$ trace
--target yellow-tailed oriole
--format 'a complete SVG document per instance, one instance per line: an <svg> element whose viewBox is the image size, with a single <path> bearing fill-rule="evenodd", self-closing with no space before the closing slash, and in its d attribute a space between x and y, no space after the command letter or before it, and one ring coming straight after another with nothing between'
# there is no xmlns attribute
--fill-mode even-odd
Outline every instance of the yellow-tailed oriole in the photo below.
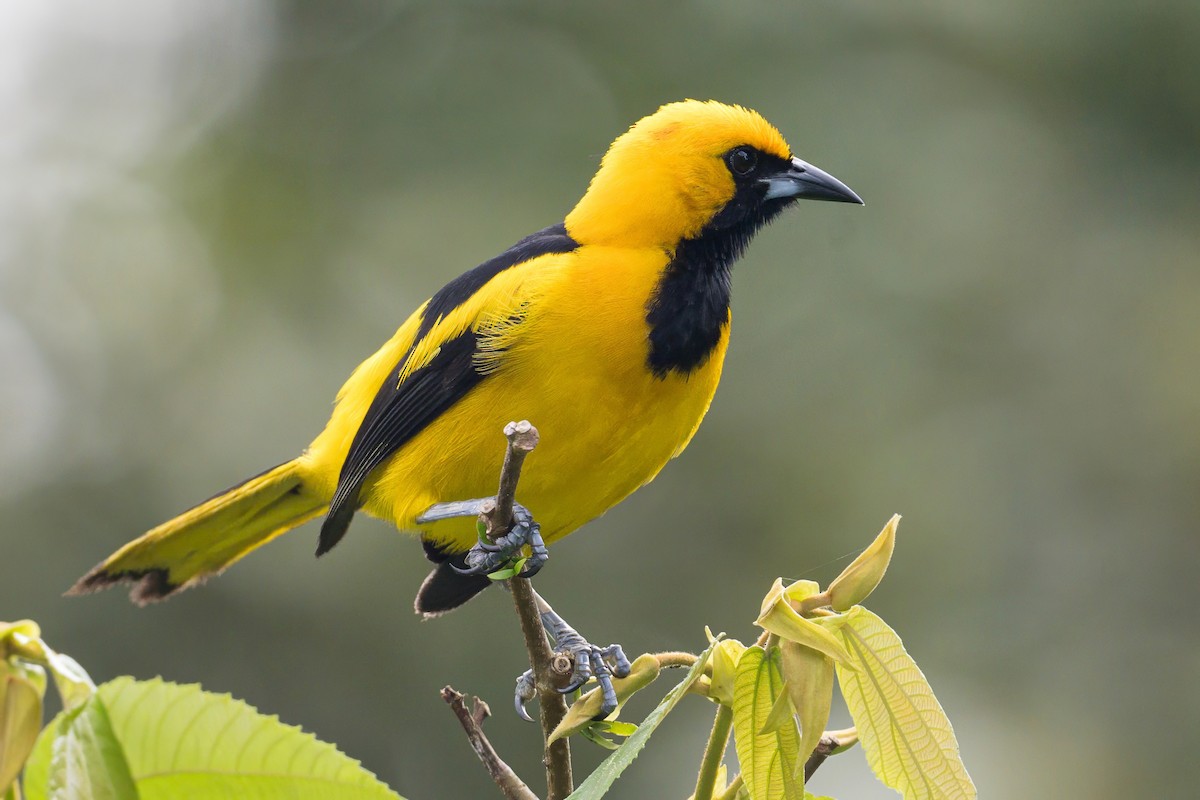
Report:
<svg viewBox="0 0 1200 800"><path fill-rule="evenodd" d="M131 580L134 602L157 601L212 576L271 539L324 513L317 554L325 553L342 538L359 509L419 535L435 567L416 598L416 611L430 616L455 608L490 584L486 575L528 543L533 546L527 574L545 561L545 547L601 514L645 484L689 444L709 406L719 380L729 335L731 267L758 229L800 198L862 203L842 182L794 156L779 132L756 112L738 106L691 100L664 105L615 139L581 200L562 222L539 231L450 282L416 310L387 342L355 370L340 390L329 423L300 456L238 484L125 545L81 579L71 592L84 592ZM530 419L540 428L542 444L522 472L516 528L499 553L479 549L473 504L458 502L493 492L503 455L496 433L511 419Z"/></svg>

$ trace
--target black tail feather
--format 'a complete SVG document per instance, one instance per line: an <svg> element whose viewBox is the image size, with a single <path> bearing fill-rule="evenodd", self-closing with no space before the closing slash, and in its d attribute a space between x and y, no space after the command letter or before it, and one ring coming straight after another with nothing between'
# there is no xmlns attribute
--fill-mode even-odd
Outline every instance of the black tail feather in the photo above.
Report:
<svg viewBox="0 0 1200 800"><path fill-rule="evenodd" d="M336 507L331 507L321 527L316 555L318 557L322 556L334 547L345 535L357 509L353 504L344 503Z"/></svg>
<svg viewBox="0 0 1200 800"><path fill-rule="evenodd" d="M451 565L456 563L462 567L461 556L446 560L433 569L423 582L417 594L414 607L417 614L427 618L441 615L463 604L488 587L493 582L485 575L464 575L455 571Z"/></svg>

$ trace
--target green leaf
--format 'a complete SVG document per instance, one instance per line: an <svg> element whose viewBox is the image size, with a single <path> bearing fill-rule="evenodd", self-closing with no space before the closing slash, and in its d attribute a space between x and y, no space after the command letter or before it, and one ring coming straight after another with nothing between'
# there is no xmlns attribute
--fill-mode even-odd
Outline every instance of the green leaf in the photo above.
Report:
<svg viewBox="0 0 1200 800"><path fill-rule="evenodd" d="M590 741L608 750L616 750L620 743L604 734L611 734L622 738L626 738L636 732L638 726L633 723L603 720L594 720L579 730L579 734Z"/></svg>
<svg viewBox="0 0 1200 800"><path fill-rule="evenodd" d="M795 726L795 716L796 710L789 694L789 687L786 678L763 724L762 728L757 732L761 735L781 730L789 726Z"/></svg>
<svg viewBox="0 0 1200 800"><path fill-rule="evenodd" d="M96 688L86 671L71 657L45 646L47 662L65 708L72 709L84 703L94 695Z"/></svg>
<svg viewBox="0 0 1200 800"><path fill-rule="evenodd" d="M521 557L513 561L509 561L507 565L493 572L487 574L487 578L493 581L498 581L507 580L519 575L523 569L529 557Z"/></svg>
<svg viewBox="0 0 1200 800"><path fill-rule="evenodd" d="M169 798L237 797L241 800L342 800L399 800L398 796L352 759L300 729L282 723L229 696L203 692L198 686L120 678L100 686L97 692L120 743L141 800L165 800ZM25 775L30 800L55 800L54 795L34 795L32 788L40 773L32 761ZM54 751L57 756L59 737L55 737ZM35 759L43 745L39 741Z"/></svg>
<svg viewBox="0 0 1200 800"><path fill-rule="evenodd" d="M26 767L24 785L28 800L136 800L139 796L120 742L114 731L104 702L97 694L74 708L61 713L42 732Z"/></svg>
<svg viewBox="0 0 1200 800"><path fill-rule="evenodd" d="M592 724L601 731L609 732L622 737L627 737L635 733L638 727L635 723L616 721L598 721Z"/></svg>
<svg viewBox="0 0 1200 800"><path fill-rule="evenodd" d="M769 653L758 646L747 648L738 663L733 705L735 745L745 784L752 800L801 800L803 796L802 780L794 776L794 766L798 757L799 735L795 723L763 732L772 716L772 711L784 693L784 681L781 674L778 648L772 648Z"/></svg>
<svg viewBox="0 0 1200 800"><path fill-rule="evenodd" d="M587 726L579 732L584 738L605 749L615 751L620 745L615 741L606 737L600 732L591 726Z"/></svg>
<svg viewBox="0 0 1200 800"><path fill-rule="evenodd" d="M781 658L781 668L788 694L799 718L801 734L796 768L800 770L819 742L829 718L834 685L834 669L832 660L818 651L785 640L780 642Z"/></svg>
<svg viewBox="0 0 1200 800"><path fill-rule="evenodd" d="M52 756L53 741L59 723L66 714L59 714L42 730L26 762L21 782L25 800L46 800L50 761Z"/></svg>
<svg viewBox="0 0 1200 800"><path fill-rule="evenodd" d="M859 605L845 613L845 621L838 633L859 669L851 670L837 664L837 676L871 768L884 783L902 793L905 798L925 800L951 800L976 798L976 790L962 762L952 727L920 669L906 652L897 634L879 617Z"/></svg>
<svg viewBox="0 0 1200 800"><path fill-rule="evenodd" d="M620 775L639 754L652 734L702 673L715 644L715 641L701 654L680 683L673 688L639 726L637 731L599 765L578 787L567 800L598 800L606 794L608 790Z"/></svg>

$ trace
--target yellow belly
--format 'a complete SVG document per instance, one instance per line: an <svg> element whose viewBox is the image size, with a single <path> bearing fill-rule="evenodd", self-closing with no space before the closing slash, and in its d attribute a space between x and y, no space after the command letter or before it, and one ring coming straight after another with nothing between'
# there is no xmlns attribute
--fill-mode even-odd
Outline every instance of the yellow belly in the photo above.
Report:
<svg viewBox="0 0 1200 800"><path fill-rule="evenodd" d="M608 510L652 478L687 445L706 412L718 384L728 337L728 326L710 358L691 374L657 378L645 368L648 346L645 308L665 258L661 253L634 254L590 248L583 258L572 259L569 271L544 290L517 340L504 354L496 371L404 446L363 486L363 509L406 530L420 530L428 538L464 549L476 542L474 520L449 521L418 527L415 517L435 503L494 495L504 450L501 428L510 420L528 419L541 431L541 444L526 462L516 496L541 524L544 538L551 543Z"/></svg>

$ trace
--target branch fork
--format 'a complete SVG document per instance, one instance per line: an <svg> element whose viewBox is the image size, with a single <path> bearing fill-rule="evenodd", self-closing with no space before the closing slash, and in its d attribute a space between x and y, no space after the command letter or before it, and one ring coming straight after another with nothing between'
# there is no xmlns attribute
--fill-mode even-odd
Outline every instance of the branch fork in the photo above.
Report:
<svg viewBox="0 0 1200 800"><path fill-rule="evenodd" d="M546 742L567 712L566 700L557 690L566 684L573 670L573 659L565 654L552 652L539 614L550 607L536 594L528 578L514 577L507 581L520 622L535 679L543 737ZM508 442L495 499L484 504L479 517L489 541L504 535L512 525L515 494L524 460L537 445L540 437L536 428L529 421L509 422L503 430ZM475 699L475 713L466 712L461 695L447 686L441 694L455 712L477 754L497 785L509 800L537 800L536 796L497 755L481 729L482 720L488 715L486 704ZM546 768L547 784L547 800L562 800L574 791L569 743L564 737L546 746L543 762Z"/></svg>

